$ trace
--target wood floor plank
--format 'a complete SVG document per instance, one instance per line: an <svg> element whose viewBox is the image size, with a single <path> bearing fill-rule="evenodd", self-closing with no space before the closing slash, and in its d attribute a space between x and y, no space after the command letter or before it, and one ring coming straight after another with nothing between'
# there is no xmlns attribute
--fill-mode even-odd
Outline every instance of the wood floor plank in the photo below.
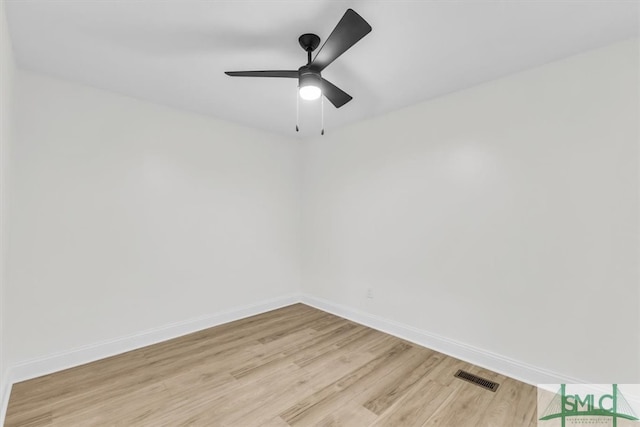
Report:
<svg viewBox="0 0 640 427"><path fill-rule="evenodd" d="M397 379L391 384L383 389L376 395L364 403L363 406L375 414L380 415L392 405L399 398L407 391L413 387L419 380L433 370L433 368L444 360L445 356L436 352L430 352L427 357L420 361L420 364L413 369Z"/></svg>
<svg viewBox="0 0 640 427"><path fill-rule="evenodd" d="M220 394L213 398L194 399L190 396L185 396L179 407L186 417L186 422L195 422L205 420L214 420L221 425L229 424L239 414L243 414L252 403L268 396L275 390L284 390L292 388L292 375L287 375L300 369L295 364L290 364L257 380L245 381L239 380L236 387L229 392ZM199 393L202 397L207 395Z"/></svg>
<svg viewBox="0 0 640 427"><path fill-rule="evenodd" d="M146 420L163 401L167 393L163 384L159 382L148 386L144 386L116 396L104 401L98 396L91 400L84 399L82 404L78 404L69 402L65 405L56 408L53 412L52 425L69 426L81 425L86 426L100 426L122 424L143 424Z"/></svg>
<svg viewBox="0 0 640 427"><path fill-rule="evenodd" d="M510 422L516 423L516 425L528 426L533 416L535 418L536 406L535 404L537 395L536 388L532 386L524 386L520 383L512 379L503 377L499 388L500 396L493 399L485 409L484 414L476 426L481 427L488 427L504 425Z"/></svg>
<svg viewBox="0 0 640 427"><path fill-rule="evenodd" d="M365 389L377 381L379 375L385 376L415 355L411 352L412 346L404 342L400 342L365 365L312 395L280 414L281 418L291 425L312 425L322 419L330 407L338 407L359 394Z"/></svg>
<svg viewBox="0 0 640 427"><path fill-rule="evenodd" d="M454 426L463 427L477 427L489 404L496 395L492 392L461 380L456 380L456 383L448 386L454 390L447 403L437 408L434 413L422 426L426 427Z"/></svg>
<svg viewBox="0 0 640 427"><path fill-rule="evenodd" d="M379 427L387 426L392 427L405 427L422 426L437 410L448 402L451 398L453 391L450 387L438 384L432 380L423 377L407 394L403 396L384 412L380 416L373 425ZM441 426L447 426L451 424L441 424Z"/></svg>
<svg viewBox="0 0 640 427"><path fill-rule="evenodd" d="M369 361L378 355L369 351L370 347L381 343L385 344L384 348L390 348L398 342L389 339L386 335L380 334L369 328L364 328L364 331L358 331L339 340L335 344L335 349L331 349L324 353L318 353L312 356L308 355L297 358L294 363L302 367L307 367L312 368L324 364L328 361L337 358L347 358L353 355L361 355L365 354L369 356Z"/></svg>
<svg viewBox="0 0 640 427"><path fill-rule="evenodd" d="M305 394L302 387L291 390L280 390L275 392L253 405L254 409L235 420L238 425L242 426L249 425L259 426L264 421L279 414L296 403L330 384L359 367L372 360L373 356L365 352L345 355L337 354L332 352L324 359L324 363L318 363L301 368L304 372L299 381L304 383L309 391Z"/></svg>
<svg viewBox="0 0 640 427"><path fill-rule="evenodd" d="M275 417L273 418L265 421L260 423L261 424L254 424L256 425L264 427L288 427L290 426L279 417ZM248 427L252 427L252 425L250 424L241 424Z"/></svg>
<svg viewBox="0 0 640 427"><path fill-rule="evenodd" d="M231 372L234 377L239 378L253 373L259 370L269 370L276 366L293 361L301 354L314 355L326 353L328 348L332 348L334 342L349 335L355 329L361 329L361 326L351 323L347 323L332 330L323 330L323 332L317 332L316 335L304 340L299 340L295 343L283 346L278 352L272 352L270 356L266 357L259 361L244 366ZM275 342L283 341L281 339Z"/></svg>
<svg viewBox="0 0 640 427"><path fill-rule="evenodd" d="M534 427L536 417L536 388L531 386L302 304L290 306L225 324L164 342L13 385L5 423L6 427L79 426L180 426L227 427L358 426L497 427ZM502 383L496 394L453 377L458 369L463 369Z"/></svg>
<svg viewBox="0 0 640 427"><path fill-rule="evenodd" d="M323 427L367 427L372 425L377 418L377 415L358 404L353 404L349 403L340 408L335 412L328 415L315 424L316 426Z"/></svg>

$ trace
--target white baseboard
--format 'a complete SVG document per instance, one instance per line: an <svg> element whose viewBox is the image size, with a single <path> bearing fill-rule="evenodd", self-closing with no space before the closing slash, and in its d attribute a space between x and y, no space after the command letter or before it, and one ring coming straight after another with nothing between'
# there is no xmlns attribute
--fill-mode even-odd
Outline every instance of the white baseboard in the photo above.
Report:
<svg viewBox="0 0 640 427"><path fill-rule="evenodd" d="M439 352L507 376L532 385L543 384L552 384L589 383L582 380L540 368L482 349L447 338L404 324L374 315L307 294L303 294L301 298L302 303L353 321Z"/></svg>
<svg viewBox="0 0 640 427"><path fill-rule="evenodd" d="M0 403L0 426L4 426L5 416L7 411L10 393L12 388L13 382L10 376L9 370L4 372L0 372L0 392L2 392Z"/></svg>
<svg viewBox="0 0 640 427"><path fill-rule="evenodd" d="M300 298L299 294L292 294L275 298L184 321L174 323L151 329L134 334L105 341L99 342L43 357L25 361L11 367L9 372L11 383L19 382L73 367L161 342L218 325L262 313L299 302Z"/></svg>

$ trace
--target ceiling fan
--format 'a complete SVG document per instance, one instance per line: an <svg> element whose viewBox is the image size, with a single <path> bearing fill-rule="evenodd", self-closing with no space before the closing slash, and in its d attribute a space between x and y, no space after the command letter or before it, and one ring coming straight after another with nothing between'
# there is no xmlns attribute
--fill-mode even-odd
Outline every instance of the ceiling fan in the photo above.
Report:
<svg viewBox="0 0 640 427"><path fill-rule="evenodd" d="M316 55L312 61L312 52L319 46L320 37L312 33L303 34L298 38L301 46L307 53L307 64L302 66L297 70L240 71L228 71L224 74L235 77L266 77L297 78L300 97L306 100L314 100L323 95L338 109L351 100L351 96L322 77L321 72L337 58L350 48L372 30L371 26L359 15L353 9L348 9L343 16Z"/></svg>

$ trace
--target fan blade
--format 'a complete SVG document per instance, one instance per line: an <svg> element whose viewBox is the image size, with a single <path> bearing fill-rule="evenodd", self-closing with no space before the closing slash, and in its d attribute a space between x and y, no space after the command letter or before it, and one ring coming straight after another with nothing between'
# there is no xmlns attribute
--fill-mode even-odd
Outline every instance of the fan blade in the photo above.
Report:
<svg viewBox="0 0 640 427"><path fill-rule="evenodd" d="M334 85L325 79L322 79L322 92L325 97L337 108L339 108L351 100L353 98L345 92Z"/></svg>
<svg viewBox="0 0 640 427"><path fill-rule="evenodd" d="M296 70L271 70L269 71L227 71L224 73L230 76L249 77L269 77L292 78L298 78L300 73Z"/></svg>
<svg viewBox="0 0 640 427"><path fill-rule="evenodd" d="M351 9L348 9L318 52L311 64L311 66L314 70L321 71L347 50L351 47L372 30L371 26L359 15Z"/></svg>

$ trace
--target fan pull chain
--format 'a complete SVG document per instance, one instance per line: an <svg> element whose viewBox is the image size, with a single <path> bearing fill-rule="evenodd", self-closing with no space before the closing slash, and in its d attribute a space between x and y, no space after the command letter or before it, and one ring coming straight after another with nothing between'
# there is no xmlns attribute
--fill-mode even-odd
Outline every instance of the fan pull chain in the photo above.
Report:
<svg viewBox="0 0 640 427"><path fill-rule="evenodd" d="M321 135L324 135L324 96L321 95Z"/></svg>
<svg viewBox="0 0 640 427"><path fill-rule="evenodd" d="M298 89L296 86L296 132L299 132L299 96Z"/></svg>

